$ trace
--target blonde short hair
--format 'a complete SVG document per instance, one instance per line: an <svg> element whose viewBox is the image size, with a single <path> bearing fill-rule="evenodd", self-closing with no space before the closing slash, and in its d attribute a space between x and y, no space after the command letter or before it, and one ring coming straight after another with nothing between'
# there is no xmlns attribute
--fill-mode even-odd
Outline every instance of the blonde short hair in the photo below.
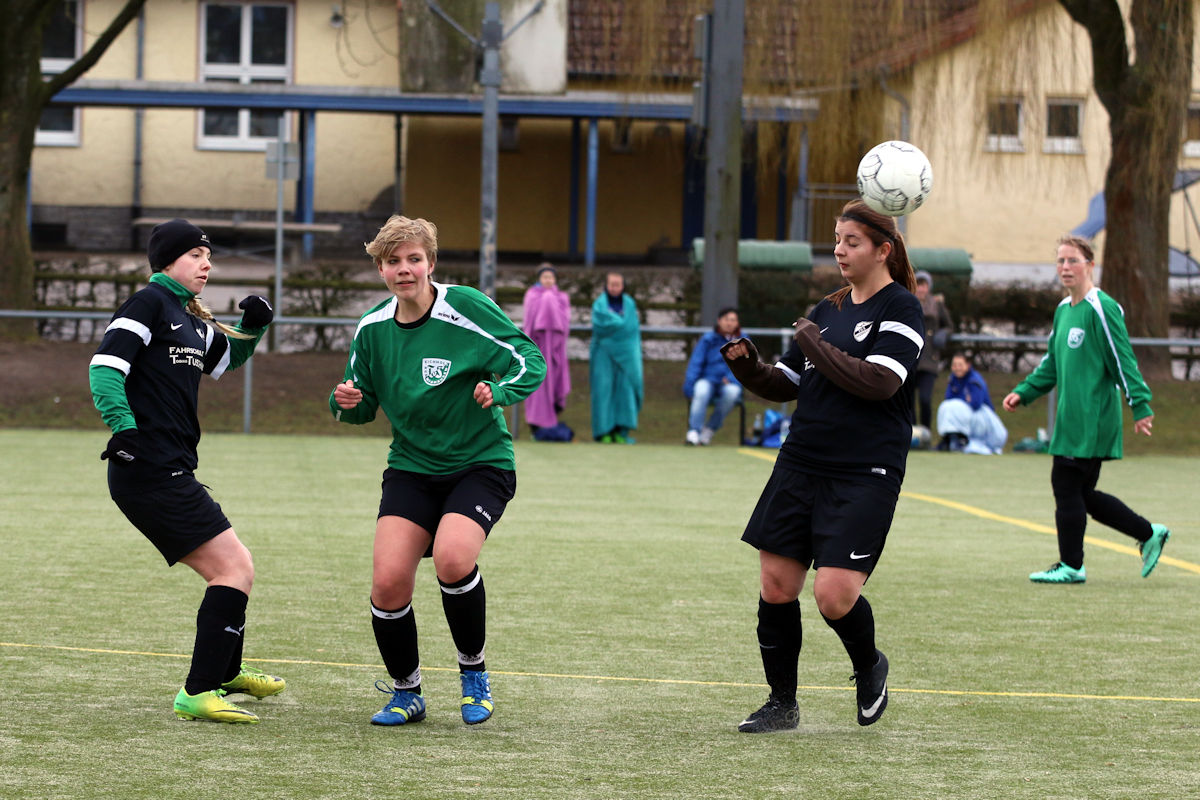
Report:
<svg viewBox="0 0 1200 800"><path fill-rule="evenodd" d="M373 241L365 245L366 252L378 264L391 253L399 244L407 242L416 242L425 250L431 266L436 263L438 247L437 240L437 228L433 223L423 219L411 219L401 215L392 215L380 229Z"/></svg>

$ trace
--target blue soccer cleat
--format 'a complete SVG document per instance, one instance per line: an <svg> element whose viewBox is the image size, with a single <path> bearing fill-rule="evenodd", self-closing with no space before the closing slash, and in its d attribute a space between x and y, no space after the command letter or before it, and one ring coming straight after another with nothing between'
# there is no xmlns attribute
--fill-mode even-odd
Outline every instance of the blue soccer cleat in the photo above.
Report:
<svg viewBox="0 0 1200 800"><path fill-rule="evenodd" d="M393 726L419 722L425 718L426 710L426 701L420 693L402 689L394 689L382 681L376 681L376 688L391 697L381 710L372 716L371 723L376 725Z"/></svg>
<svg viewBox="0 0 1200 800"><path fill-rule="evenodd" d="M476 724L484 722L492 716L494 707L490 690L490 680L487 671L475 671L467 670L460 673L462 688L461 714L464 722L468 724Z"/></svg>

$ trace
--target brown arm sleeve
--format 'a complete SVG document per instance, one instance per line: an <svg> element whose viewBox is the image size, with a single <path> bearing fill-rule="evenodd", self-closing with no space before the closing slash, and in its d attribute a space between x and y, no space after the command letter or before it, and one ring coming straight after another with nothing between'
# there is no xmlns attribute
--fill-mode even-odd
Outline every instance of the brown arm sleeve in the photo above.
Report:
<svg viewBox="0 0 1200 800"><path fill-rule="evenodd" d="M903 382L896 373L884 366L853 357L822 339L816 325L809 319L799 319L796 324L795 341L808 360L826 377L845 391L868 400L878 401L889 398L899 389Z"/></svg>
<svg viewBox="0 0 1200 800"><path fill-rule="evenodd" d="M789 402L797 399L798 388L784 372L761 362L756 349L752 342L746 339L737 339L723 345L721 349L722 354L735 343L743 342L749 351L746 356L731 360L726 358L727 363L734 375L743 386L765 400L773 402Z"/></svg>

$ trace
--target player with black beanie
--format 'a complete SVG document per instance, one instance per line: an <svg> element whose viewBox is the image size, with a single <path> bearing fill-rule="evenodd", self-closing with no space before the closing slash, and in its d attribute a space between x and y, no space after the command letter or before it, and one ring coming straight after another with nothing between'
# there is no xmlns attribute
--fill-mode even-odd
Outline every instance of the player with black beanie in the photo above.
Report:
<svg viewBox="0 0 1200 800"><path fill-rule="evenodd" d="M910 383L924 340L923 316L904 242L893 218L872 211L862 201L847 202L836 222L834 256L848 285L821 300L807 317L796 321L794 343L774 367L761 363L751 342L739 338L721 347L733 373L746 388L773 402L797 401L790 430L741 539L760 551L760 590L757 633L764 670L771 692L767 702L739 725L740 732L758 733L798 727L797 664L802 638L799 596L811 566L815 571L813 593L819 613L840 638L852 662L857 691L857 720L860 725L874 724L886 709L888 660L876 647L874 615L861 590L880 559L901 487L913 427Z"/></svg>
<svg viewBox="0 0 1200 800"><path fill-rule="evenodd" d="M241 300L242 318L233 328L219 323L198 299L211 271L211 243L203 230L180 218L155 226L147 243L151 274L148 286L134 293L117 309L89 366L89 381L95 405L113 434L100 458L108 460L109 494L126 517L152 542L170 565L182 561L203 577L208 585L197 615L195 640L190 671L175 700L174 711L180 718L256 724L258 716L224 699L226 694L239 693L261 698L284 691L285 681L241 664L245 614L254 574L250 552L240 541L221 509L194 476L200 431L196 410L201 374L218 377L248 360L274 316L268 300L253 295Z"/></svg>

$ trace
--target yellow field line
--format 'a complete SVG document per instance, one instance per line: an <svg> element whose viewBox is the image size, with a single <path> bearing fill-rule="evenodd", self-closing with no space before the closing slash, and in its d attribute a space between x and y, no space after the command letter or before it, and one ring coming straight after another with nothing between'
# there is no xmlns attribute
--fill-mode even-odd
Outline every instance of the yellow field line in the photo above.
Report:
<svg viewBox="0 0 1200 800"><path fill-rule="evenodd" d="M994 513L981 508L934 496L915 492L902 491L901 496L941 506L985 519L1045 534L1056 535L1056 530L1052 527L1026 520ZM1140 552L1134 547L1085 535L1085 543L1140 558ZM1172 566L1195 573L1200 574L1200 565L1164 555L1160 557L1159 563ZM756 451L748 448L740 448L739 453L770 461L775 461L775 454Z"/></svg>
<svg viewBox="0 0 1200 800"><path fill-rule="evenodd" d="M892 693L961 696L1049 699L1074 699L1187 703L1200 703L1200 698L1085 694L1078 693L913 689L888 687ZM669 685L767 689L767 684L720 681L709 681L581 674L489 670L490 674L507 676ZM112 655L130 655L160 658L187 659L191 655L184 654L7 642L0 641L1 648L21 648ZM244 658L248 662L268 664L303 665L383 670L383 665L374 664L297 659ZM800 685L798 691L851 691L854 687L840 686ZM441 672L457 672L456 668L423 667L422 671Z"/></svg>

